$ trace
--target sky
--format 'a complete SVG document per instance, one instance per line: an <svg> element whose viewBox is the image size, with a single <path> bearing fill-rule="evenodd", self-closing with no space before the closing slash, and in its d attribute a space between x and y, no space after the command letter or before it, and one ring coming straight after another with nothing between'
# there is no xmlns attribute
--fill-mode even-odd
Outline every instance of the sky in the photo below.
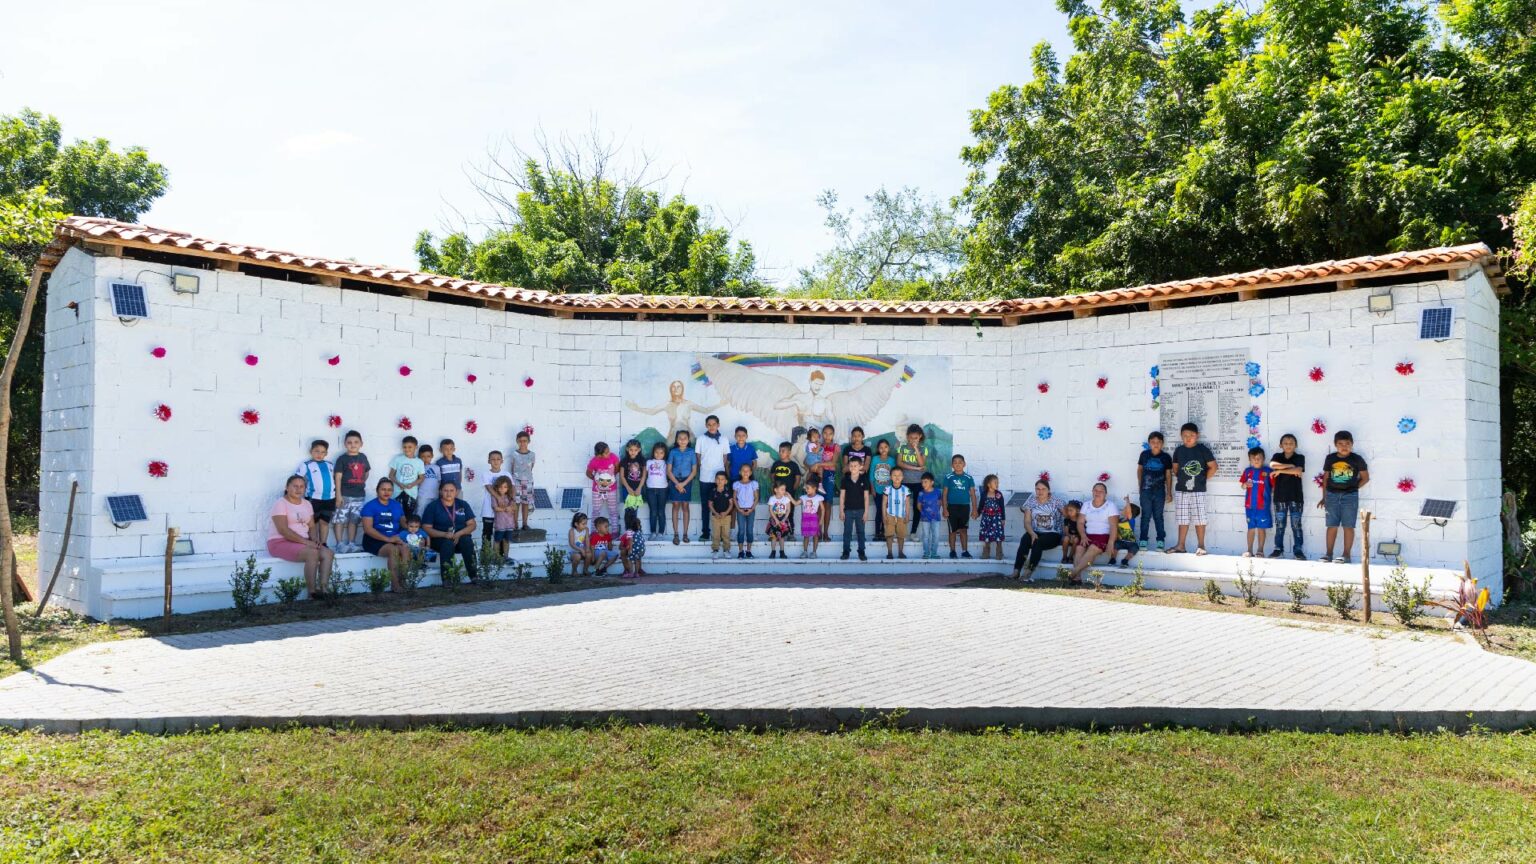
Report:
<svg viewBox="0 0 1536 864"><path fill-rule="evenodd" d="M296 252L414 268L415 234L486 213L468 178L490 149L598 128L633 152L648 154L670 192L681 192L754 246L764 277L784 285L831 243L816 196L834 188L846 207L879 188L913 186L945 200L960 190L966 173L958 153L969 141L969 116L997 86L1027 80L1030 50L1042 39L1066 46L1065 20L1049 0L913 2L451 2L205 2L80 0L9 5L0 34L0 114L29 107L60 118L66 138L106 136L116 146L140 145L170 170L171 190L140 220L161 227Z"/></svg>

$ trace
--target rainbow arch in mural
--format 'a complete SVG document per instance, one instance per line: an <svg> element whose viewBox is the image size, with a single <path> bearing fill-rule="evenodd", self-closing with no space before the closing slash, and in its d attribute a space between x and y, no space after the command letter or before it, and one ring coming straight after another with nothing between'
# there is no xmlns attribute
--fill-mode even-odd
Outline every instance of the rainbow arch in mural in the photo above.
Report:
<svg viewBox="0 0 1536 864"><path fill-rule="evenodd" d="M790 354L730 353L712 354L715 359L748 367L811 367L877 374L884 372L901 362L898 358L884 355L830 354ZM710 380L697 362L691 365L691 375L694 380L707 384ZM903 365L902 382L910 381L916 372L908 365Z"/></svg>

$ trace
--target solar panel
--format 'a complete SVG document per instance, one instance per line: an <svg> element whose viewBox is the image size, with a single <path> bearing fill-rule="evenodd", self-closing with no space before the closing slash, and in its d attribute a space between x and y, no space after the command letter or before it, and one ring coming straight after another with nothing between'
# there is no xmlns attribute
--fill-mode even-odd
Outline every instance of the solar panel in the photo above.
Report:
<svg viewBox="0 0 1536 864"><path fill-rule="evenodd" d="M114 314L120 318L147 318L149 315L143 286L135 283L113 282L111 286Z"/></svg>
<svg viewBox="0 0 1536 864"><path fill-rule="evenodd" d="M553 509L553 505L547 490L543 488L535 488L534 493L535 500L534 505L536 509Z"/></svg>
<svg viewBox="0 0 1536 864"><path fill-rule="evenodd" d="M1453 517L1457 501L1437 499L1426 499L1421 508L1420 516L1435 519L1448 519Z"/></svg>
<svg viewBox="0 0 1536 864"><path fill-rule="evenodd" d="M147 516L140 495L128 495L108 496L106 500L112 523L119 525L124 525L138 521L147 521Z"/></svg>
<svg viewBox="0 0 1536 864"><path fill-rule="evenodd" d="M581 506L585 489L578 487L573 488L565 488L561 489L561 509L572 510L579 510Z"/></svg>
<svg viewBox="0 0 1536 864"><path fill-rule="evenodd" d="M1445 340L1451 337L1454 313L1452 307L1434 307L1421 310L1420 333L1420 339L1431 340Z"/></svg>
<svg viewBox="0 0 1536 864"><path fill-rule="evenodd" d="M1016 492L1008 499L1007 508L1011 509L1023 506L1034 493L1029 492Z"/></svg>

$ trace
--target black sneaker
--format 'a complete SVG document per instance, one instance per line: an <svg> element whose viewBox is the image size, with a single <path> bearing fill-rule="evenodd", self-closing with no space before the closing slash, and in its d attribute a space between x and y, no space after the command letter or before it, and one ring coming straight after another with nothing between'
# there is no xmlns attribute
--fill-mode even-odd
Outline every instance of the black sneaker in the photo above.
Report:
<svg viewBox="0 0 1536 864"><path fill-rule="evenodd" d="M1294 558L1297 560L1303 561L1307 560L1306 555L1302 551L1298 550L1294 552Z"/></svg>
<svg viewBox="0 0 1536 864"><path fill-rule="evenodd" d="M746 559L746 551L742 550L738 552L737 559Z"/></svg>
<svg viewBox="0 0 1536 864"><path fill-rule="evenodd" d="M886 556L886 560L892 560L894 559L894 555L892 552L888 551Z"/></svg>
<svg viewBox="0 0 1536 864"><path fill-rule="evenodd" d="M955 551L951 550L949 553L949 559L956 559L959 557Z"/></svg>
<svg viewBox="0 0 1536 864"><path fill-rule="evenodd" d="M858 553L858 557L860 561L868 561L867 556L865 552L862 551Z"/></svg>
<svg viewBox="0 0 1536 864"><path fill-rule="evenodd" d="M961 552L961 557L965 559L970 559L974 556L968 551Z"/></svg>
<svg viewBox="0 0 1536 864"><path fill-rule="evenodd" d="M850 553L846 551L841 553L840 560L844 561L849 560Z"/></svg>
<svg viewBox="0 0 1536 864"><path fill-rule="evenodd" d="M745 553L745 557L748 559L752 559L755 557L754 556L750 550Z"/></svg>
<svg viewBox="0 0 1536 864"><path fill-rule="evenodd" d="M900 552L902 553L898 553L898 558L901 559L907 559L907 557L904 552Z"/></svg>
<svg viewBox="0 0 1536 864"><path fill-rule="evenodd" d="M1323 563L1332 563L1334 559L1333 559L1331 555L1326 554L1319 559Z"/></svg>
<svg viewBox="0 0 1536 864"><path fill-rule="evenodd" d="M1284 553L1282 549L1277 548L1268 556L1271 558L1282 558Z"/></svg>

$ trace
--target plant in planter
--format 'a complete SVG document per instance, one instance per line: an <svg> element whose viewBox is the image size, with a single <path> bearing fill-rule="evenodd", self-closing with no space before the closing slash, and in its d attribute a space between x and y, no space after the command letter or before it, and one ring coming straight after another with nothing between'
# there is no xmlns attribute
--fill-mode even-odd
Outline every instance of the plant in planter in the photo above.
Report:
<svg viewBox="0 0 1536 864"><path fill-rule="evenodd" d="M256 569L256 558L253 553L243 562L237 564L230 579L232 599L237 610L243 615L251 615L256 605L260 602L265 586L270 577L271 568Z"/></svg>
<svg viewBox="0 0 1536 864"><path fill-rule="evenodd" d="M1145 585L1144 571L1142 562L1138 561L1135 568L1131 581L1121 588L1122 593L1127 596L1137 597L1142 595Z"/></svg>
<svg viewBox="0 0 1536 864"><path fill-rule="evenodd" d="M292 606L303 592L305 588L305 582L303 576L290 576L278 580L274 587L274 592L279 603L285 606Z"/></svg>
<svg viewBox="0 0 1536 864"><path fill-rule="evenodd" d="M1425 577L1420 584L1415 585L1406 577L1406 566L1400 559L1386 580L1382 592L1382 601L1404 627L1412 627L1415 621L1425 613L1423 607L1429 604L1429 578Z"/></svg>
<svg viewBox="0 0 1536 864"><path fill-rule="evenodd" d="M323 598L326 604L330 606L335 606L339 604L344 596L351 592L354 582L354 577L349 573L333 572L328 582Z"/></svg>
<svg viewBox="0 0 1536 864"><path fill-rule="evenodd" d="M444 588L455 589L464 581L464 567L457 557L443 562L440 568L440 581Z"/></svg>
<svg viewBox="0 0 1536 864"><path fill-rule="evenodd" d="M567 553L565 549L551 545L546 547L544 554L546 576L553 585L562 582L565 576L567 559Z"/></svg>
<svg viewBox="0 0 1536 864"><path fill-rule="evenodd" d="M508 558L501 553L494 542L485 542L479 548L477 554L480 575L488 582L499 579L502 572L508 565Z"/></svg>
<svg viewBox="0 0 1536 864"><path fill-rule="evenodd" d="M1303 605L1310 591L1310 581L1302 577L1285 581L1284 586L1290 599L1289 610L1294 613L1299 613L1303 611Z"/></svg>
<svg viewBox="0 0 1536 864"><path fill-rule="evenodd" d="M379 595L388 589L391 583L390 575L387 568L372 568L364 571L363 582L370 594Z"/></svg>
<svg viewBox="0 0 1536 864"><path fill-rule="evenodd" d="M402 587L406 593L414 593L424 580L426 573L426 563L423 557L412 555L406 558L406 562L402 572L401 579Z"/></svg>
<svg viewBox="0 0 1536 864"><path fill-rule="evenodd" d="M1343 619L1348 619L1352 618L1351 611L1354 607L1356 587L1353 583L1336 582L1325 586L1325 592L1331 608Z"/></svg>

